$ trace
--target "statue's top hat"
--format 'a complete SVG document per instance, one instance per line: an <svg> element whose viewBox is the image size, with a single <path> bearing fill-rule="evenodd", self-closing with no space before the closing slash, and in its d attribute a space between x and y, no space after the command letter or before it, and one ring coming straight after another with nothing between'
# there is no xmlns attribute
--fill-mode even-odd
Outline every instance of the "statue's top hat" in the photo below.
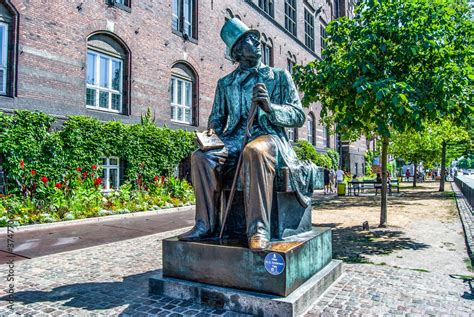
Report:
<svg viewBox="0 0 474 317"><path fill-rule="evenodd" d="M233 19L227 20L221 30L220 35L222 39L225 43L232 55L232 51L236 43L243 37L249 33L252 33L256 35L260 38L260 32L256 30L251 29L240 20L236 18L231 18Z"/></svg>

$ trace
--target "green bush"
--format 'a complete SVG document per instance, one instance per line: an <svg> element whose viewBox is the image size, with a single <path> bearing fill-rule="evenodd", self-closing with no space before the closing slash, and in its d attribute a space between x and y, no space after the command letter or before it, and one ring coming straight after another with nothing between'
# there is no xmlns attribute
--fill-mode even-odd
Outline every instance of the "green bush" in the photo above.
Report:
<svg viewBox="0 0 474 317"><path fill-rule="evenodd" d="M0 112L0 151L4 159L3 166L8 178L9 189L17 193L20 189L18 182L22 177L29 176L22 172L34 170L37 174L46 176L56 182L60 182L67 171L81 166L85 172L91 172L91 166L101 164L101 157L117 156L126 163L124 179L134 183L138 180L145 181L151 181L155 175L170 175L176 166L195 149L193 133L181 130L175 130L157 127L150 120L143 120L141 124L128 125L112 121L103 123L96 119L83 116L73 116L63 123L60 132L51 128L56 119L43 113L24 111L17 111L13 117Z"/></svg>
<svg viewBox="0 0 474 317"><path fill-rule="evenodd" d="M195 149L193 133L156 127L147 115L140 124L128 125L113 121L103 123L96 119L82 116L74 116L65 121L59 130L53 128L56 119L44 113L24 111L16 111L13 116L0 113L0 154L3 159L2 166L6 173L7 191L12 195L0 197L0 225L5 225L6 210L11 210L10 214L19 224L81 218L102 215L107 208L110 212L126 212L181 205L192 202L194 198L191 186L184 181L165 177L171 174L175 167ZM101 189L101 157L117 156L124 163L123 176L124 185L106 196ZM157 179L163 180L159 185Z"/></svg>
<svg viewBox="0 0 474 317"><path fill-rule="evenodd" d="M322 167L326 166L331 167L333 166L333 162L330 157L326 154L322 154L317 152L313 145L311 145L308 141L304 140L298 140L295 144L294 150L295 150L297 157L301 160L307 160L311 161L318 166Z"/></svg>

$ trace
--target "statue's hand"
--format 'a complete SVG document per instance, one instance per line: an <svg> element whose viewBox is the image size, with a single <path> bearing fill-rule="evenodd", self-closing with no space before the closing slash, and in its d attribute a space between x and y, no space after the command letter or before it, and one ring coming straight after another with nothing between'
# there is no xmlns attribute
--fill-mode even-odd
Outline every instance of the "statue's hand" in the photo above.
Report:
<svg viewBox="0 0 474 317"><path fill-rule="evenodd" d="M266 113L271 112L271 108L270 106L271 104L269 95L267 90L265 84L261 83L259 83L254 86L253 93L252 102L256 102Z"/></svg>

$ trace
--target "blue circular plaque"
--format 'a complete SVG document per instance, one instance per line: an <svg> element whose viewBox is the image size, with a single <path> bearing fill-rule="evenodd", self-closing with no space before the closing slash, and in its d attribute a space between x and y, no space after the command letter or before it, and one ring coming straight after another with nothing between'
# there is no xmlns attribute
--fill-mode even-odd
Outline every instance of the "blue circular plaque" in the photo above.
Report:
<svg viewBox="0 0 474 317"><path fill-rule="evenodd" d="M274 252L270 252L272 253L267 254L264 261L265 267L267 271L268 272L273 275L278 275L282 273L285 267L285 262L283 258L280 254Z"/></svg>

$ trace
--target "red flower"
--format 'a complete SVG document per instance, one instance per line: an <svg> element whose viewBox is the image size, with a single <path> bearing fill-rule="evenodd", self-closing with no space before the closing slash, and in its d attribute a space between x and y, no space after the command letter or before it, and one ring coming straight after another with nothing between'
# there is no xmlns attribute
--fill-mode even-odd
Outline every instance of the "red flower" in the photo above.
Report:
<svg viewBox="0 0 474 317"><path fill-rule="evenodd" d="M87 172L83 172L82 175L84 178L87 177L88 173L87 175Z"/></svg>
<svg viewBox="0 0 474 317"><path fill-rule="evenodd" d="M35 170L31 170L31 175L34 176L35 176L37 172Z"/></svg>
<svg viewBox="0 0 474 317"><path fill-rule="evenodd" d="M159 176L155 176L154 179L155 182L159 180Z"/></svg>
<svg viewBox="0 0 474 317"><path fill-rule="evenodd" d="M60 183L56 183L55 187L59 189L63 188L62 187L62 184Z"/></svg>
<svg viewBox="0 0 474 317"><path fill-rule="evenodd" d="M44 175L41 179L41 181L45 184L49 181L47 177L45 176Z"/></svg>
<svg viewBox="0 0 474 317"><path fill-rule="evenodd" d="M96 170L97 168L97 166L96 165L92 165L92 170Z"/></svg>
<svg viewBox="0 0 474 317"><path fill-rule="evenodd" d="M161 183L164 183L166 179L165 176L161 176Z"/></svg>
<svg viewBox="0 0 474 317"><path fill-rule="evenodd" d="M98 187L102 182L102 178L98 177L94 182L94 186Z"/></svg>
<svg viewBox="0 0 474 317"><path fill-rule="evenodd" d="M76 171L81 172L81 168L79 166L78 168L77 166Z"/></svg>
<svg viewBox="0 0 474 317"><path fill-rule="evenodd" d="M19 163L21 169L24 169L24 164L25 166L24 160L20 160Z"/></svg>

